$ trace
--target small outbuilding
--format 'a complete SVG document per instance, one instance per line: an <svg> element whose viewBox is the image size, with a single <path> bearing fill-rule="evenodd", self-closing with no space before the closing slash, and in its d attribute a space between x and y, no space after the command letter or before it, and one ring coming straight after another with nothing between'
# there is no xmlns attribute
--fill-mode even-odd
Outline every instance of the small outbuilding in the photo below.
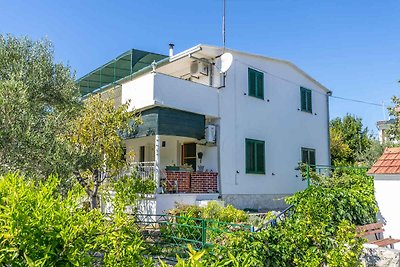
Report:
<svg viewBox="0 0 400 267"><path fill-rule="evenodd" d="M375 196L379 210L378 221L381 221L386 224L385 229L384 236L398 238L400 237L400 147L394 148L386 148L382 155L375 163L367 173L374 177ZM400 242L394 245L396 249L400 249Z"/></svg>

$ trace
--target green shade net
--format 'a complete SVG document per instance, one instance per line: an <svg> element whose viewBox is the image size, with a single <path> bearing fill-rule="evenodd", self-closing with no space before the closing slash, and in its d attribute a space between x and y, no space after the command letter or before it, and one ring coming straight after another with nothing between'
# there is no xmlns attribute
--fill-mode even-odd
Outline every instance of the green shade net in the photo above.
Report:
<svg viewBox="0 0 400 267"><path fill-rule="evenodd" d="M154 61L157 62L166 58L167 56L140 50L132 49L114 59L79 79L77 81L80 91L82 95L86 95L95 91L98 89L110 84L114 83L119 80L137 72L138 71L151 65Z"/></svg>

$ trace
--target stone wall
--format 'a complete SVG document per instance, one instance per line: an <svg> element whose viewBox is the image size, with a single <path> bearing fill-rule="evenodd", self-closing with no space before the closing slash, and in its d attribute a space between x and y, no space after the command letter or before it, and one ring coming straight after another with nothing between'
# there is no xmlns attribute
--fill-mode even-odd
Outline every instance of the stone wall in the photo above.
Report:
<svg viewBox="0 0 400 267"><path fill-rule="evenodd" d="M285 203L284 199L290 195L283 194L222 194L222 199L226 204L230 204L239 209L252 209L260 211L274 210L276 211L280 210L284 210L289 205Z"/></svg>
<svg viewBox="0 0 400 267"><path fill-rule="evenodd" d="M382 248L378 247L380 248L364 248L364 250L361 259L363 266L368 267L400 267L400 250L391 249L387 248Z"/></svg>

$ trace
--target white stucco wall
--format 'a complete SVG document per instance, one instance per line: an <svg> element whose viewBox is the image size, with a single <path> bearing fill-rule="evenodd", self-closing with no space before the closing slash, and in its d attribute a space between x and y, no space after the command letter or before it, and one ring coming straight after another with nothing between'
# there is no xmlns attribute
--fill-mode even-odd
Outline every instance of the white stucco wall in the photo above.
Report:
<svg viewBox="0 0 400 267"><path fill-rule="evenodd" d="M295 168L301 159L301 147L316 149L316 163L322 165L329 165L328 109L326 92L315 82L303 75L298 70L283 62L232 52L234 56L233 64L227 73L226 88L218 89L158 73L148 73L124 84L122 88L122 102L131 99L131 105L138 109L156 105L160 105L206 115L207 117L220 118L217 133L219 147L206 147L198 145L197 149L204 152L205 156L202 163L206 169L219 170L222 194L291 194L306 187L306 183L301 181L300 174ZM266 175L245 174L245 138L250 138L265 141ZM248 67L264 72L264 100L248 96ZM161 167L172 164L175 160L179 165L179 146L167 141L168 149L161 149ZM312 90L312 114L300 111L300 85ZM214 85L220 78L215 70ZM218 154L220 154L220 162L218 165Z"/></svg>
<svg viewBox="0 0 400 267"><path fill-rule="evenodd" d="M301 181L299 171L294 170L301 159L301 147L312 148L316 150L316 164L329 164L328 125L328 110L326 93L316 84L285 63L234 54L234 62L227 74L226 88L221 89L220 108L221 119L219 136L221 149L221 185L223 194L290 194L306 187L306 183ZM266 175L245 174L245 137L265 141ZM264 100L248 96L248 81L247 77L248 67L264 72ZM312 90L312 114L300 111L300 85Z"/></svg>
<svg viewBox="0 0 400 267"><path fill-rule="evenodd" d="M400 213L398 208L400 201L400 173L395 175L374 175L375 196L379 210L378 219L386 224L384 227L385 231L384 233L384 237L392 236L394 238L400 238ZM398 243L393 246L397 249L400 249L400 244Z"/></svg>
<svg viewBox="0 0 400 267"><path fill-rule="evenodd" d="M158 73L155 77L154 88L154 94L155 102L160 105L200 114L214 117L218 117L218 93L215 88L189 81Z"/></svg>
<svg viewBox="0 0 400 267"><path fill-rule="evenodd" d="M129 99L130 103L130 108L140 109L145 107L154 105L154 73L149 73L144 75L122 84L122 91L121 95L122 103L126 103Z"/></svg>

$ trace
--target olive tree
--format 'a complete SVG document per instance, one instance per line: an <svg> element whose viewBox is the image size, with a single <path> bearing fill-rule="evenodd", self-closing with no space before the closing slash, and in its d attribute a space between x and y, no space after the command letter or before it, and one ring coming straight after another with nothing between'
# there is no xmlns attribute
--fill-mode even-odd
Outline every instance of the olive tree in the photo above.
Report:
<svg viewBox="0 0 400 267"><path fill-rule="evenodd" d="M75 83L75 77L69 66L54 62L54 52L52 44L47 40L33 41L26 37L20 38L0 34L0 171L17 171L27 173L30 177L45 178L50 174L57 173L67 178L70 171L70 163L65 145L57 136L66 132L66 122L75 117L80 107L79 91Z"/></svg>

